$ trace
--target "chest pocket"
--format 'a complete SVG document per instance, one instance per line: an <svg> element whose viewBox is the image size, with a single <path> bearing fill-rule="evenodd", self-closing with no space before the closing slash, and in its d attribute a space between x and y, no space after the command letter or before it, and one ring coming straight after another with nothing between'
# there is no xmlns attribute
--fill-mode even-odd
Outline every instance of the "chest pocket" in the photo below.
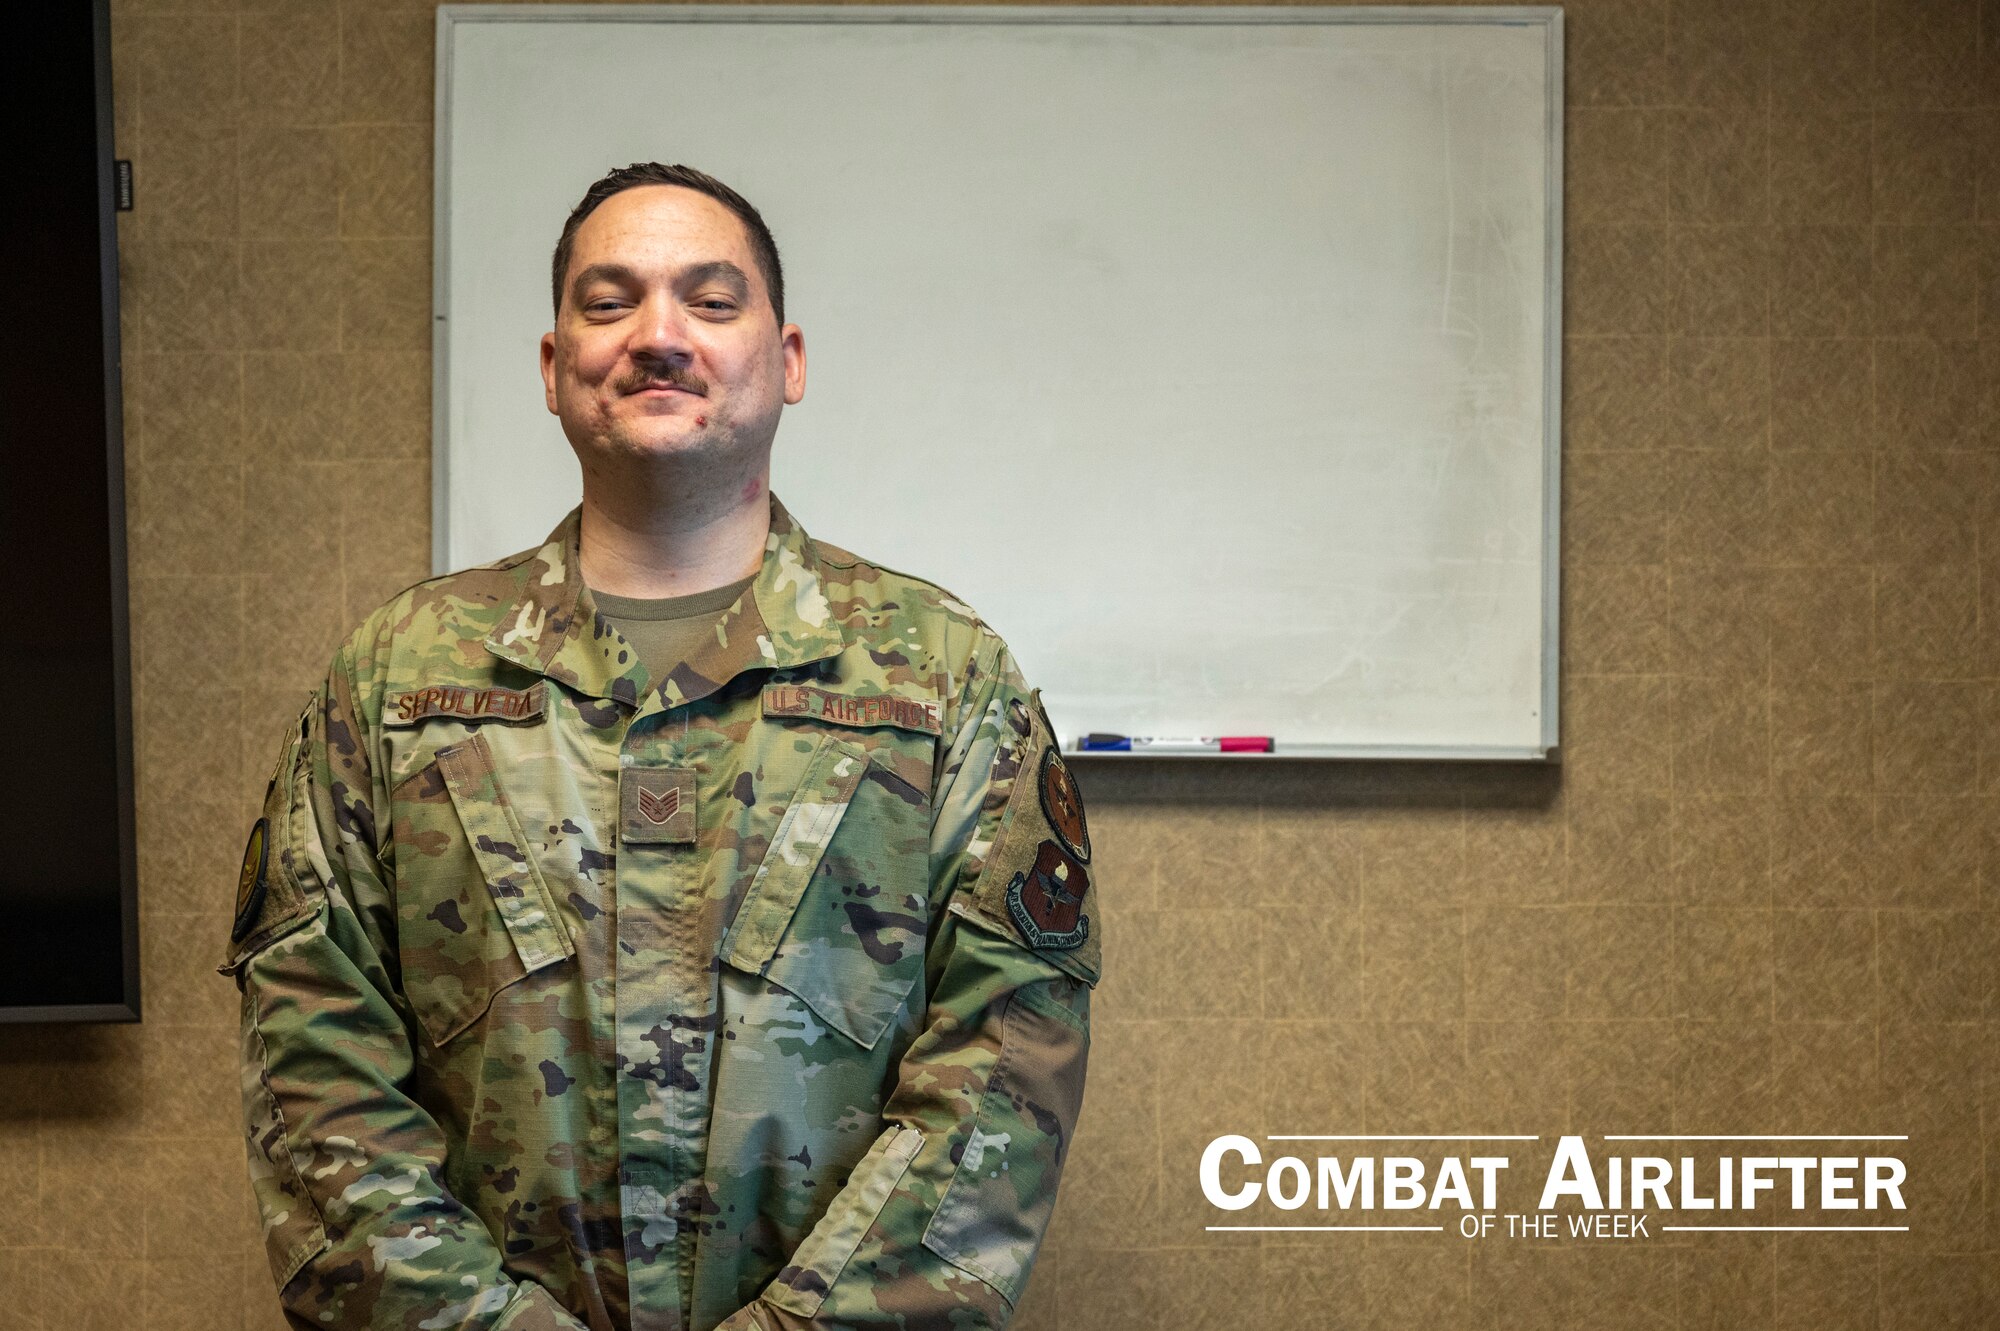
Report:
<svg viewBox="0 0 2000 1331"><path fill-rule="evenodd" d="M481 1019L500 990L574 953L574 945L556 909L518 815L501 786L487 742L477 730L466 739L437 749L433 762L405 780L394 792L393 833L397 880L399 954L404 990L430 1043L440 1048Z"/></svg>
<svg viewBox="0 0 2000 1331"><path fill-rule="evenodd" d="M775 831L735 918L723 955L728 964L778 985L805 1003L826 1024L870 1050L896 1017L923 969L928 927L928 797L872 758L860 744L824 736Z"/></svg>

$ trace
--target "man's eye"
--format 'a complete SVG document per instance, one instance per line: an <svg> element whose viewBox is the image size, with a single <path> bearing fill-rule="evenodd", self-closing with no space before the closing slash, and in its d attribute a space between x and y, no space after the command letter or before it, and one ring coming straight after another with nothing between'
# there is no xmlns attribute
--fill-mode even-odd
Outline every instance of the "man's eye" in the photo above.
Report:
<svg viewBox="0 0 2000 1331"><path fill-rule="evenodd" d="M618 302L610 300L600 300L589 304L585 307L586 311L594 311L603 308L616 306Z"/></svg>
<svg viewBox="0 0 2000 1331"><path fill-rule="evenodd" d="M706 306L719 306L724 309L733 309L734 307L730 302L718 299L710 299L699 303Z"/></svg>

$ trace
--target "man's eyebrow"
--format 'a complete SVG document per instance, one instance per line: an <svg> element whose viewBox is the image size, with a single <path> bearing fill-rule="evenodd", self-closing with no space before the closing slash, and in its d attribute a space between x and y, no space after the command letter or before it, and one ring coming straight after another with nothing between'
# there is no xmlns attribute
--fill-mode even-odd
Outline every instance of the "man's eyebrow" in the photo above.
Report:
<svg viewBox="0 0 2000 1331"><path fill-rule="evenodd" d="M732 262L725 260L716 260L692 265L684 273L683 280L690 286L705 284L712 281L719 282L733 290L739 299L747 300L749 296L749 280L744 270Z"/></svg>
<svg viewBox="0 0 2000 1331"><path fill-rule="evenodd" d="M690 265L681 270L679 282L690 287L716 280L730 288L739 300L749 300L749 283L747 275L741 267L728 260L711 260ZM578 272L571 286L572 301L579 304L585 291L591 283L602 280L638 285L641 280L636 271L623 263L604 262L590 265Z"/></svg>

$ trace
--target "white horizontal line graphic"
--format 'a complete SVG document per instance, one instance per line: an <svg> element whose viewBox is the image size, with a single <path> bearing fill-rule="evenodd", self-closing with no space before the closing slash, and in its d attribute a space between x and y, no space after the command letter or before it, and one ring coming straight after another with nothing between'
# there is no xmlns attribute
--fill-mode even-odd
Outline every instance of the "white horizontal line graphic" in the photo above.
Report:
<svg viewBox="0 0 2000 1331"><path fill-rule="evenodd" d="M1908 1226L1698 1226L1662 1225L1662 1231L1693 1232L1908 1232Z"/></svg>
<svg viewBox="0 0 2000 1331"><path fill-rule="evenodd" d="M1341 1135L1313 1134L1266 1134L1266 1140L1382 1141L1454 1141L1458 1140L1479 1141L1538 1141L1540 1137L1529 1135L1429 1134L1425 1135L1407 1134Z"/></svg>
<svg viewBox="0 0 2000 1331"><path fill-rule="evenodd" d="M1836 1134L1818 1135L1796 1134L1742 1135L1604 1135L1600 1139L1606 1141L1868 1141L1902 1141L1910 1139L1906 1135L1872 1134Z"/></svg>
<svg viewBox="0 0 2000 1331"><path fill-rule="evenodd" d="M1205 1230L1216 1231L1348 1232L1442 1232L1443 1226L1292 1226L1272 1225L1268 1226L1252 1225L1231 1226L1227 1225L1208 1225Z"/></svg>

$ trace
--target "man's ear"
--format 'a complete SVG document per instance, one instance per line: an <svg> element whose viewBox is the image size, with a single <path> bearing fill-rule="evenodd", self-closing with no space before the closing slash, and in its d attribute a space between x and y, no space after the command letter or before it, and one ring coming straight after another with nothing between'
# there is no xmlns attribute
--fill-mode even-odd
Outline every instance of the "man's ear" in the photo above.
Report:
<svg viewBox="0 0 2000 1331"><path fill-rule="evenodd" d="M806 378L806 362L803 332L794 324L786 324L781 332L785 370L786 386L784 400L787 405L794 405L801 401L804 395Z"/></svg>
<svg viewBox="0 0 2000 1331"><path fill-rule="evenodd" d="M555 337L552 331L541 336L539 347L539 356L540 368L545 387L545 403L550 414L558 414L558 409L555 384Z"/></svg>

